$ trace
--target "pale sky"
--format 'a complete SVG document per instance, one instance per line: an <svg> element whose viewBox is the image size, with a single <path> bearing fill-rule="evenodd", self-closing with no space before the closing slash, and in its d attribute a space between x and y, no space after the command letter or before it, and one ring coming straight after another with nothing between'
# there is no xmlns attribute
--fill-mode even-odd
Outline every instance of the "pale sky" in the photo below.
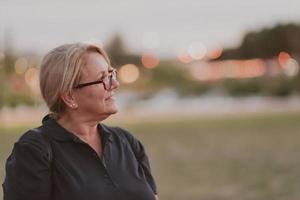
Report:
<svg viewBox="0 0 300 200"><path fill-rule="evenodd" d="M226 47L238 45L244 33L250 30L258 30L263 27L270 27L278 23L286 23L291 22L300 23L300 0L184 0L125 0L121 1L113 0L108 1L98 0L48 0L0 0L0 48L3 48L4 41L8 34L13 42L13 48L21 53L31 51L43 54L52 48L64 43L93 40L98 40L104 43L116 32L121 33L131 51L136 52L145 51L144 43L153 45L152 51L162 56L175 57L179 49L187 46L193 42L200 42L212 49L216 45L221 45Z"/></svg>

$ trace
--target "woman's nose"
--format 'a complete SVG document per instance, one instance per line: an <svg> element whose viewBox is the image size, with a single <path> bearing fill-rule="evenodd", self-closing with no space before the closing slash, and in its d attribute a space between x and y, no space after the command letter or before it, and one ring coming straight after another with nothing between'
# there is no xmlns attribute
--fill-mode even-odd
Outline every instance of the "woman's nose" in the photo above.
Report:
<svg viewBox="0 0 300 200"><path fill-rule="evenodd" d="M112 90L113 90L117 89L120 85L119 81L116 79L112 79L111 91Z"/></svg>

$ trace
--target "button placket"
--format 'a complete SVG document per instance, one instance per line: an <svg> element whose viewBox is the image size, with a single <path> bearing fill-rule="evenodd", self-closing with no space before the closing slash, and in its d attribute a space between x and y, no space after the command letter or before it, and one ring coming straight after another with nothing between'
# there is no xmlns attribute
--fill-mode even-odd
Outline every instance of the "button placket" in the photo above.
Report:
<svg viewBox="0 0 300 200"><path fill-rule="evenodd" d="M101 163L105 171L105 173L104 177L106 178L110 178L107 168L104 158L104 150L102 155L103 157L103 158L102 160L100 156L98 156L98 155L92 148L91 150L93 151L93 155L97 160L98 161Z"/></svg>
<svg viewBox="0 0 300 200"><path fill-rule="evenodd" d="M103 168L104 166L105 173L103 175L104 179L106 179L108 184L110 184L114 186L115 188L119 187L117 185L110 175L109 171L108 171L105 159L104 151L105 153L105 146L103 149L102 155L102 159L98 156L97 155L97 159L100 160L100 163L101 161Z"/></svg>
<svg viewBox="0 0 300 200"><path fill-rule="evenodd" d="M81 140L80 139L80 138L75 137L73 140L74 142L83 144L92 152L92 156L99 162L100 162L102 166L104 171L103 178L106 180L108 184L113 185L116 189L118 186L115 182L111 177L107 169L107 165L106 164L104 155L105 151L105 149L106 145L104 145L102 154L103 158L103 159L97 154L95 150L86 143Z"/></svg>

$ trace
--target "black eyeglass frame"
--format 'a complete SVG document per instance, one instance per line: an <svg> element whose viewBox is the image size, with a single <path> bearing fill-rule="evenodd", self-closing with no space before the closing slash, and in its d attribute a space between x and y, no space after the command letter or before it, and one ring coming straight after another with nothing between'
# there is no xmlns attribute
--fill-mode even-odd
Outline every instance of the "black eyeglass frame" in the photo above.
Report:
<svg viewBox="0 0 300 200"><path fill-rule="evenodd" d="M112 86L112 84L115 79L116 82L117 71L118 70L114 69L108 72L110 73L109 75L105 77L100 80L89 82L79 84L73 88L76 89L80 89L84 87L96 84L98 84L102 83L104 87L105 90L110 90Z"/></svg>

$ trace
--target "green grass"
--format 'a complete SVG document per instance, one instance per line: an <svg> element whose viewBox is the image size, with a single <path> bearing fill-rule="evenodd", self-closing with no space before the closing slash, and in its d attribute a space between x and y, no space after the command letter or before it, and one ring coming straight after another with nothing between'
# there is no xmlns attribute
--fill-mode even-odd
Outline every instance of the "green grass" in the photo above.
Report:
<svg viewBox="0 0 300 200"><path fill-rule="evenodd" d="M171 120L152 120L136 123L117 124L133 132L145 145L151 161L153 173L156 179L160 198L168 200L197 200L201 199L208 200L230 200L234 199L243 200L253 199L258 200L289 200L300 199L300 113L279 113L271 114L232 116L204 119L197 117L180 119L180 116ZM1 181L5 175L3 167L6 158L11 150L13 143L27 127L19 128L0 129L1 171Z"/></svg>

